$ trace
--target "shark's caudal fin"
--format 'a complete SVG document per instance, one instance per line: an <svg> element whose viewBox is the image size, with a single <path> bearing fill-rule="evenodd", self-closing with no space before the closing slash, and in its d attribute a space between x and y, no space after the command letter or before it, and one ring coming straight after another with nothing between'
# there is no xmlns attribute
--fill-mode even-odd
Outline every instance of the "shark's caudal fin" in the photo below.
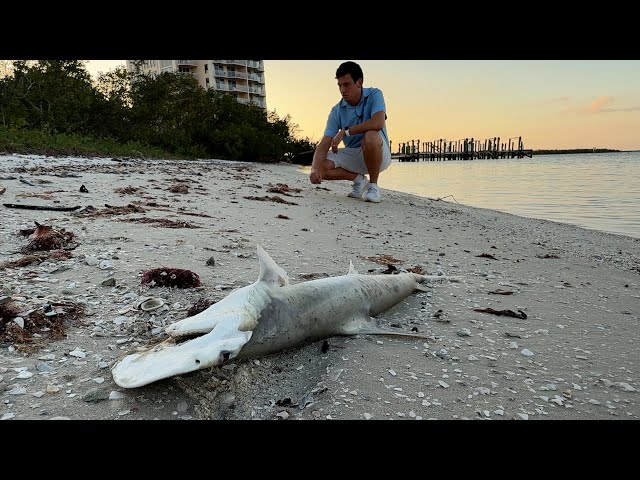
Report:
<svg viewBox="0 0 640 480"><path fill-rule="evenodd" d="M287 273L279 266L275 262L260 245L257 245L257 252L260 263L260 272L258 280L268 283L273 283L281 286L285 286L289 284L289 279Z"/></svg>

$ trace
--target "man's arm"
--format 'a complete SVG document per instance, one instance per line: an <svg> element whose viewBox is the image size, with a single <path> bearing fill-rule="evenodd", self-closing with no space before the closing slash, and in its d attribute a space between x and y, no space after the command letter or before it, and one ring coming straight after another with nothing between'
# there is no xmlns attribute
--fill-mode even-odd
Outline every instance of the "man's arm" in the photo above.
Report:
<svg viewBox="0 0 640 480"><path fill-rule="evenodd" d="M378 111L368 120L362 122L356 125L350 126L349 131L350 134L363 134L367 131L372 130L381 131L385 126L385 119L386 115L384 111Z"/></svg>
<svg viewBox="0 0 640 480"><path fill-rule="evenodd" d="M321 140L317 146L315 150L312 162L311 168L311 172L309 177L312 184L320 184L322 180L322 164L326 159L327 153L331 145L333 138L325 135Z"/></svg>

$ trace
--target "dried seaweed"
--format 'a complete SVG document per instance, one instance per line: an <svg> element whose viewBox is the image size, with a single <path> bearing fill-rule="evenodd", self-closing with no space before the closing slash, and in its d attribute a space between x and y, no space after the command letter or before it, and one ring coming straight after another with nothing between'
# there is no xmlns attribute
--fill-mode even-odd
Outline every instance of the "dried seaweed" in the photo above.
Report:
<svg viewBox="0 0 640 480"><path fill-rule="evenodd" d="M41 225L36 222L36 228L31 236L32 238L28 244L21 249L21 253L27 254L38 251L45 251L59 249L66 246L75 238L75 234L67 231L63 228L59 230L55 230L51 226Z"/></svg>
<svg viewBox="0 0 640 480"><path fill-rule="evenodd" d="M300 193L302 189L289 187L287 184L277 183L276 185L268 184L270 188L266 192L273 193L279 193L286 196L297 197L301 197L301 195L292 195L288 192Z"/></svg>
<svg viewBox="0 0 640 480"><path fill-rule="evenodd" d="M141 285L152 287L165 287L188 288L197 287L201 285L200 277L196 273L186 269L170 268L157 268L142 272Z"/></svg>
<svg viewBox="0 0 640 480"><path fill-rule="evenodd" d="M366 259L375 263L382 264L380 265L397 264L402 263L402 261L390 255L375 255L377 256L361 257L360 258Z"/></svg>
<svg viewBox="0 0 640 480"><path fill-rule="evenodd" d="M171 185L173 186L169 187L169 191L173 193L189 193L189 187L186 185Z"/></svg>
<svg viewBox="0 0 640 480"><path fill-rule="evenodd" d="M34 263L40 263L47 258L47 256L37 255L26 255L16 260L8 261L0 263L0 270L11 268L18 268L30 265Z"/></svg>
<svg viewBox="0 0 640 480"><path fill-rule="evenodd" d="M128 194L132 194L137 193L143 190L141 187L126 186L128 187L122 187L114 189L114 192L123 195Z"/></svg>
<svg viewBox="0 0 640 480"><path fill-rule="evenodd" d="M484 254L476 255L476 257L484 258L487 258L495 260L498 260L495 256L491 254L483 253Z"/></svg>
<svg viewBox="0 0 640 480"><path fill-rule="evenodd" d="M190 317L202 312L208 308L216 302L205 297L202 297L195 302L187 311L187 317Z"/></svg>
<svg viewBox="0 0 640 480"><path fill-rule="evenodd" d="M85 311L83 305L72 303L56 303L44 305L23 317L24 327L21 327L13 321L20 313L12 303L0 305L0 341L16 344L19 351L32 352L45 345L42 339L57 340L65 338L66 329L69 324L78 320L83 316Z"/></svg>
<svg viewBox="0 0 640 480"><path fill-rule="evenodd" d="M274 195L275 196L265 196L261 197L253 196L247 196L243 197L243 198L251 200L264 201L270 201L283 204L293 205L297 205L299 204L293 202L289 202L279 197Z"/></svg>
<svg viewBox="0 0 640 480"><path fill-rule="evenodd" d="M181 221L175 221L167 219L162 218L162 219L143 217L136 218L131 218L121 219L118 221L126 222L147 223L157 227L174 228L201 228L200 226L192 224L187 222Z"/></svg>

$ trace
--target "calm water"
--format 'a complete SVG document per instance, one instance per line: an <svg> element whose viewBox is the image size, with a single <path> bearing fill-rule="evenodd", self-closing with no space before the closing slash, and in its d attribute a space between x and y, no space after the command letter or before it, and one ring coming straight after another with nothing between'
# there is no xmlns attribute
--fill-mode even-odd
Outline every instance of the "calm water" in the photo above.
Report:
<svg viewBox="0 0 640 480"><path fill-rule="evenodd" d="M547 155L521 159L508 159L434 162L394 162L379 178L380 187L432 198L440 198L452 195L458 203L497 210L532 218L537 218L578 225L582 227L640 238L640 151L622 153ZM446 201L455 201L449 196Z"/></svg>

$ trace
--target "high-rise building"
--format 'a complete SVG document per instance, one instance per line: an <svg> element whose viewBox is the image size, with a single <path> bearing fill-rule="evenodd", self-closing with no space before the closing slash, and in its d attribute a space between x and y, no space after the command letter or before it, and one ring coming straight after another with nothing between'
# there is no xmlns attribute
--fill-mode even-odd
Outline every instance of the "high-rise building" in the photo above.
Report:
<svg viewBox="0 0 640 480"><path fill-rule="evenodd" d="M233 96L241 103L254 103L266 109L266 99L263 60L126 60L128 72L133 72L137 64L143 73L159 74L166 72L180 72L193 75L202 87L218 90Z"/></svg>

